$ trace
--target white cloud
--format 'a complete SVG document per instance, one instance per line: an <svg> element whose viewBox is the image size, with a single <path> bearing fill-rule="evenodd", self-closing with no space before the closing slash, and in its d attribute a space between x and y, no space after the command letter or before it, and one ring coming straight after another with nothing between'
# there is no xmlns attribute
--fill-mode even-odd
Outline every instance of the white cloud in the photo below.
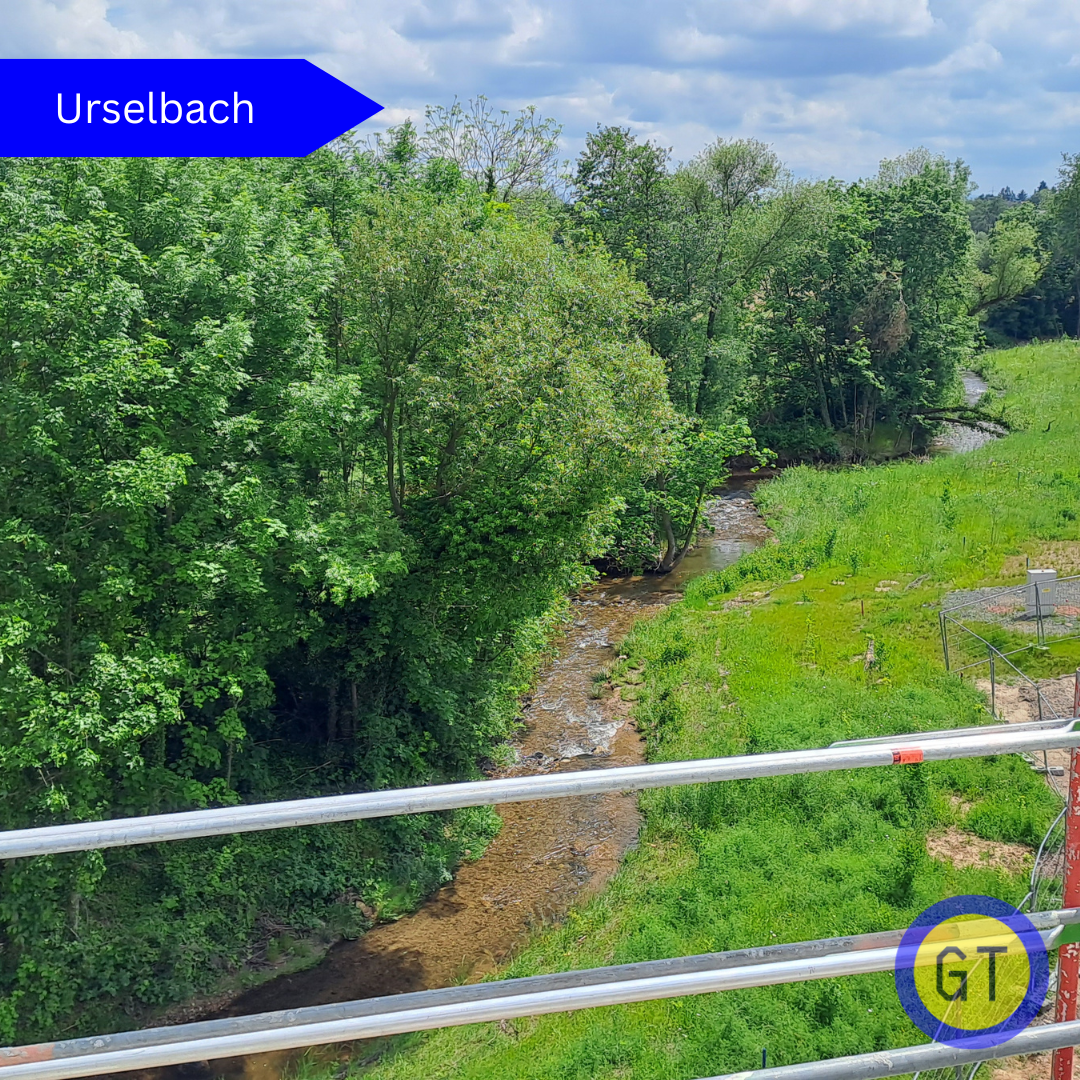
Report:
<svg viewBox="0 0 1080 1080"><path fill-rule="evenodd" d="M143 43L137 34L119 29L109 21L107 0L27 0L19 4L10 4L0 15L0 26L5 54L13 58L58 57L129 57L143 53Z"/></svg>
<svg viewBox="0 0 1080 1080"><path fill-rule="evenodd" d="M931 30L935 24L927 0L739 0L734 4L716 10L726 19L733 14L741 24L761 29L790 29L810 27L833 32L861 26L890 30L902 34L922 34Z"/></svg>
<svg viewBox="0 0 1080 1080"><path fill-rule="evenodd" d="M732 54L739 44L739 39L733 36L714 34L701 31L696 25L666 29L661 35L664 53L668 59L675 62L690 63L705 61L715 61Z"/></svg>
<svg viewBox="0 0 1080 1080"><path fill-rule="evenodd" d="M618 123L674 149L675 157L687 158L716 135L750 135L769 140L797 171L854 178L873 171L878 160L922 143L970 161L983 188L1028 187L1053 177L1063 149L1079 113L1080 4L1073 0L699 0L677 7L654 0L276 0L10 0L0 11L0 40L8 56L306 56L388 107L371 128L422 115L424 105L484 93L498 106L513 108L534 102L563 124L566 153L574 153L596 123Z"/></svg>
<svg viewBox="0 0 1080 1080"><path fill-rule="evenodd" d="M924 77L939 78L970 72L989 71L1003 64L1004 58L997 48L985 41L979 41L960 47L936 64L923 69L921 73Z"/></svg>

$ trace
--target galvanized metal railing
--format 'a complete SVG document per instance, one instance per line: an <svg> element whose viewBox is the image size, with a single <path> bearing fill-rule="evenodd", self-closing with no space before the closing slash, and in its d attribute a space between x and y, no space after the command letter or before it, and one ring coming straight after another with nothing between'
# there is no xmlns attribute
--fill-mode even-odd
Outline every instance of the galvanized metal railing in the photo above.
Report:
<svg viewBox="0 0 1080 1080"><path fill-rule="evenodd" d="M0 1075L6 1080L55 1080L176 1065L192 1061L295 1048L586 1008L893 970L904 930L893 931L548 975L400 995L0 1050ZM1038 913L1030 917L1051 949L1066 926L1080 924L1080 908L1064 911ZM998 930L971 921L950 927L956 943L997 940Z"/></svg>
<svg viewBox="0 0 1080 1080"><path fill-rule="evenodd" d="M611 792L893 765L899 763L935 761L1064 748L1080 745L1070 722L1056 726L1001 725L970 729L957 736L947 730L822 748L461 783L370 792L18 830L0 833L0 859L24 858L46 854L135 845L280 828Z"/></svg>
<svg viewBox="0 0 1080 1080"><path fill-rule="evenodd" d="M831 1059L782 1067L727 1074L710 1080L867 1080L951 1068L1014 1056L1027 1055L1080 1045L1080 1020L1028 1028L998 1046L974 1049L937 1043L920 1046Z"/></svg>
<svg viewBox="0 0 1080 1080"><path fill-rule="evenodd" d="M900 930L888 934L814 942L509 981L247 1017L0 1051L0 1075L5 1080L60 1080L496 1020L608 1005L889 970L895 966ZM825 748L384 791L98 822L87 822L0 833L0 858L8 859L91 849L501 803L671 786L1080 747L1080 722L1036 723L908 734L839 744ZM1080 921L1080 908L1038 916L1049 947L1064 924Z"/></svg>

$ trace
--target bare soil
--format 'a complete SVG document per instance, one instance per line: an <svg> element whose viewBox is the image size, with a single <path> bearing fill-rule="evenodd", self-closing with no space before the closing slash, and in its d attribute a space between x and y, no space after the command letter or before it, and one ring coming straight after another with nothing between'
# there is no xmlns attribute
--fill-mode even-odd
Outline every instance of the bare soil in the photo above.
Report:
<svg viewBox="0 0 1080 1080"><path fill-rule="evenodd" d="M1007 723L1019 723L1039 720L1039 708L1035 687L1028 684L1010 685L998 682L995 689L994 701L999 719ZM1075 683L1073 674L1057 678L1038 680L1038 688L1044 698L1059 716L1071 716ZM1063 769L1063 776L1047 775L1050 786L1062 794L1066 789L1070 765L1070 752L1066 750L1052 750L1047 752L1045 763L1040 755L1039 763ZM989 703L991 687L989 679L977 679L974 686L986 695Z"/></svg>
<svg viewBox="0 0 1080 1080"><path fill-rule="evenodd" d="M951 863L958 868L989 867L1015 873L1030 873L1035 855L1029 847L1020 844L988 841L951 826L941 832L930 835L927 840L927 851L933 858Z"/></svg>
<svg viewBox="0 0 1080 1080"><path fill-rule="evenodd" d="M993 1066L993 1074L994 1080L1049 1080L1051 1072L1052 1053L1041 1053L1004 1059L1001 1063Z"/></svg>
<svg viewBox="0 0 1080 1080"><path fill-rule="evenodd" d="M1073 541L1043 541L1032 545L1029 550L1021 554L1008 557L1003 564L1000 576L1004 579L1024 579L1029 558L1032 567L1051 567L1057 570L1060 578L1080 574L1080 543Z"/></svg>

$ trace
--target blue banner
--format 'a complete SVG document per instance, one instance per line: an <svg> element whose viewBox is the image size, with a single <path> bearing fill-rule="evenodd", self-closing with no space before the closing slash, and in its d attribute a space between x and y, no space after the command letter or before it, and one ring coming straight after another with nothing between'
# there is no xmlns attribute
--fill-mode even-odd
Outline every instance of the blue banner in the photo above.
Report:
<svg viewBox="0 0 1080 1080"><path fill-rule="evenodd" d="M383 107L307 61L299 59L100 60L0 60L0 95L7 105L7 119L0 129L0 156L113 157L303 157L379 112Z"/></svg>

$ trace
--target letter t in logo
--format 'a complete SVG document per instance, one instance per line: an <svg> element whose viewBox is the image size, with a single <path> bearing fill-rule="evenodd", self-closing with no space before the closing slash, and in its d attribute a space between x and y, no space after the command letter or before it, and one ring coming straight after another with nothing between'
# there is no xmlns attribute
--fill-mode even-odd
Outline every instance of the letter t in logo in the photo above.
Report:
<svg viewBox="0 0 1080 1080"><path fill-rule="evenodd" d="M996 955L1002 953L1007 953L1007 946L979 946L976 950L980 953L989 954L989 1001L996 1001Z"/></svg>

